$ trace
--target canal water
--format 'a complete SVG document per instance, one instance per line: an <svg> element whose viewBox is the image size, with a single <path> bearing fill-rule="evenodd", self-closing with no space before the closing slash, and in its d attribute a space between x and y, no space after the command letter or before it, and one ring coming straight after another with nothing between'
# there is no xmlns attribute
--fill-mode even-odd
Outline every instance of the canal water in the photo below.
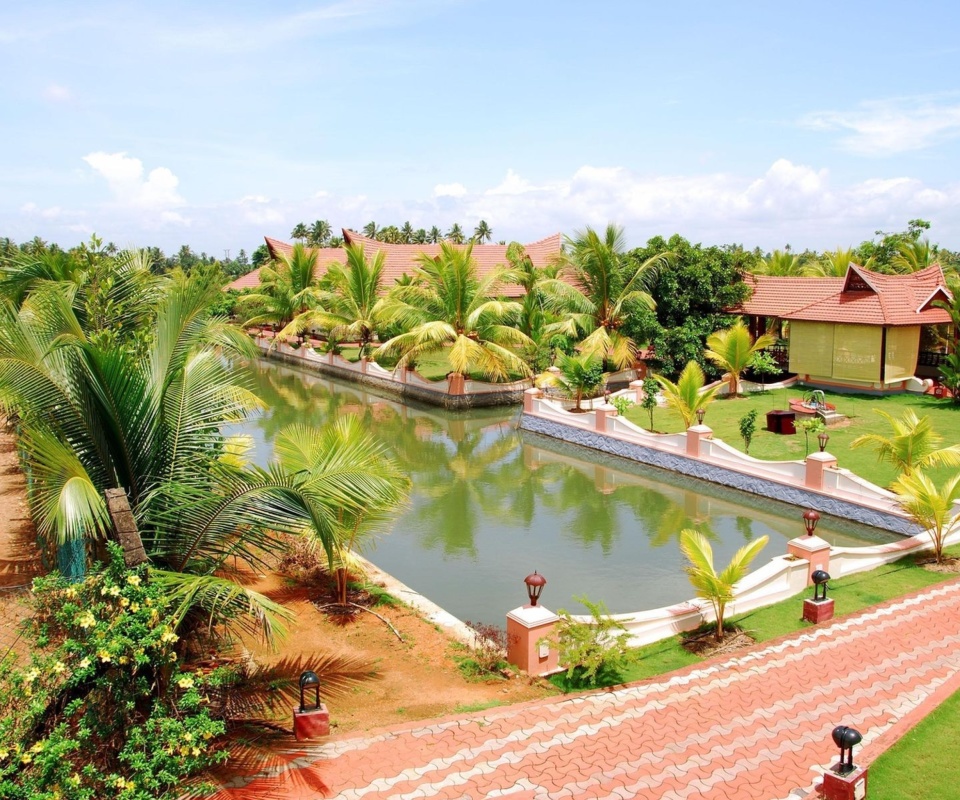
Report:
<svg viewBox="0 0 960 800"><path fill-rule="evenodd" d="M711 539L717 564L723 566L743 543L766 534L771 540L754 565L786 552L786 541L804 533L801 509L517 430L518 407L454 412L389 399L358 386L263 360L254 366L255 389L268 407L241 427L255 439L255 460L264 465L272 459L272 440L286 426L295 422L321 425L345 414L355 414L384 442L412 478L410 504L362 553L375 564L461 619L503 625L505 613L527 601L523 578L536 569L548 579L541 601L549 608L584 613L577 596L605 602L612 613L632 612L678 602L693 597L678 544L680 530L693 527ZM836 545L862 545L893 541L896 535L825 516L816 533Z"/></svg>

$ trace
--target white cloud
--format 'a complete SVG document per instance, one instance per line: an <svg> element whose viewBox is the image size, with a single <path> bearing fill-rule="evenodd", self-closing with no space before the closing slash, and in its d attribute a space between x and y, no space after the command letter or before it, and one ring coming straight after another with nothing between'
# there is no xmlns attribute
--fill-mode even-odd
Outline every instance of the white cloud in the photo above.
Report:
<svg viewBox="0 0 960 800"><path fill-rule="evenodd" d="M51 102L60 103L69 101L73 98L69 89L63 86L56 84L49 84L43 91L43 98Z"/></svg>
<svg viewBox="0 0 960 800"><path fill-rule="evenodd" d="M124 153L114 153L94 152L82 159L105 179L116 200L126 207L152 212L164 212L185 205L185 200L176 192L180 181L167 167L157 167L144 177L144 168L141 161ZM181 223L187 221L180 214L169 213L160 217L166 221Z"/></svg>
<svg viewBox="0 0 960 800"><path fill-rule="evenodd" d="M458 198L467 195L467 189L462 183L437 184L434 188L434 197L451 197Z"/></svg>
<svg viewBox="0 0 960 800"><path fill-rule="evenodd" d="M801 119L801 125L814 130L850 132L840 139L840 147L855 154L869 156L886 156L928 148L960 135L960 104L937 102L937 98L919 97L863 102L855 109L844 111L823 111L810 114Z"/></svg>

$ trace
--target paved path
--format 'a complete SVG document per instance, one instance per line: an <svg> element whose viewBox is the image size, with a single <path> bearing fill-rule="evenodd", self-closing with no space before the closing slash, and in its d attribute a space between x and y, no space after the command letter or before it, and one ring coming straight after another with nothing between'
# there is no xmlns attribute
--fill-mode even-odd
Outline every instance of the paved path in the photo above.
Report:
<svg viewBox="0 0 960 800"><path fill-rule="evenodd" d="M960 686L960 582L955 581L824 626L654 680L614 690L496 709L415 727L396 727L287 754L283 764L235 780L234 788L220 793L220 798L316 798L330 795L347 800L455 798L506 798L513 800L580 798L623 800L627 798L765 800L803 796L837 753L829 734L837 724L851 725L864 733L864 756L898 736L897 723L909 715L913 719Z"/></svg>

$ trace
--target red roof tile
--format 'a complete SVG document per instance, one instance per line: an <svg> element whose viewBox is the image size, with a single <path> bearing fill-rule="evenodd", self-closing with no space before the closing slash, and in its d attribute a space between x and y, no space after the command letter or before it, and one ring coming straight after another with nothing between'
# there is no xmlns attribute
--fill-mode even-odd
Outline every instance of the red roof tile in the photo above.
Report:
<svg viewBox="0 0 960 800"><path fill-rule="evenodd" d="M440 254L440 244L390 244L372 239L343 228L344 241L349 244L362 244L369 255L381 250L385 255L383 276L385 286L389 286L404 275L412 273L417 266L416 259L421 253L434 257ZM473 248L472 255L477 264L479 277L483 278L499 266L506 266L506 245L475 244ZM546 267L560 252L562 235L558 233L535 242L525 245L526 252L536 267ZM345 263L346 255L342 248L319 248L317 274L322 276L331 262ZM227 289L243 289L259 285L259 270L255 270L228 284ZM288 243L265 237L268 248L274 257L291 252L293 247ZM507 296L520 296L524 291L518 286L501 286L501 292Z"/></svg>
<svg viewBox="0 0 960 800"><path fill-rule="evenodd" d="M950 298L940 266L936 264L915 273L903 275L885 275L854 265L850 266L845 278L819 278L750 276L755 288L753 296L737 310L746 314L794 320L893 326L909 326L947 323L951 321L947 311L931 306L936 297Z"/></svg>

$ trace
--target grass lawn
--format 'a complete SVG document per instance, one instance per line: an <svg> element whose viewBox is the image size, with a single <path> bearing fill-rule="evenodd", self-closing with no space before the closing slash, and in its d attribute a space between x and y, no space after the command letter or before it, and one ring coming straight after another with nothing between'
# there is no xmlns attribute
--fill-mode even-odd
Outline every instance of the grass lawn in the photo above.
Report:
<svg viewBox="0 0 960 800"><path fill-rule="evenodd" d="M878 464L874 449L868 446L850 450L852 440L865 433L875 433L886 436L891 434L889 423L875 411L880 409L898 418L908 408L920 416L931 416L934 430L942 436L944 447L960 441L960 405L948 400L909 393L885 396L845 395L826 393L827 402L834 404L849 419L827 430L830 436L827 451L837 457L839 466L848 469L880 486L886 487L896 478L896 470L888 464ZM757 430L751 443L749 454L756 458L775 461L804 459L805 455L805 437L800 429L796 435L780 435L766 431L766 412L773 409L789 409L789 399L800 399L805 391L801 386L732 398L721 397L708 406L704 423L713 429L715 437L743 452L743 441L739 433L739 420L752 409L757 409ZM660 432L682 432L683 425L679 415L668 407L658 407L654 412L654 428ZM649 427L649 414L638 406L632 406L626 415L627 419L645 428ZM934 480L941 480L954 473L956 468L945 467L929 471ZM819 448L815 437L811 437L809 449L812 453Z"/></svg>
<svg viewBox="0 0 960 800"><path fill-rule="evenodd" d="M960 693L956 693L936 709L871 765L868 782L870 800L927 800L931 798L950 798L960 796L960 699Z"/></svg>
<svg viewBox="0 0 960 800"><path fill-rule="evenodd" d="M910 556L895 563L869 571L830 581L830 595L836 602L837 616L855 612L894 598L911 593L955 577L951 575L929 571L914 563L914 558ZM802 599L811 594L810 590L778 603L730 619L729 621L748 632L759 643L811 627L811 624L802 620ZM680 635L639 648L639 660L629 671L620 676L623 683L652 677L696 663L703 660L682 647ZM952 547L945 551L954 556L960 555L960 547Z"/></svg>

